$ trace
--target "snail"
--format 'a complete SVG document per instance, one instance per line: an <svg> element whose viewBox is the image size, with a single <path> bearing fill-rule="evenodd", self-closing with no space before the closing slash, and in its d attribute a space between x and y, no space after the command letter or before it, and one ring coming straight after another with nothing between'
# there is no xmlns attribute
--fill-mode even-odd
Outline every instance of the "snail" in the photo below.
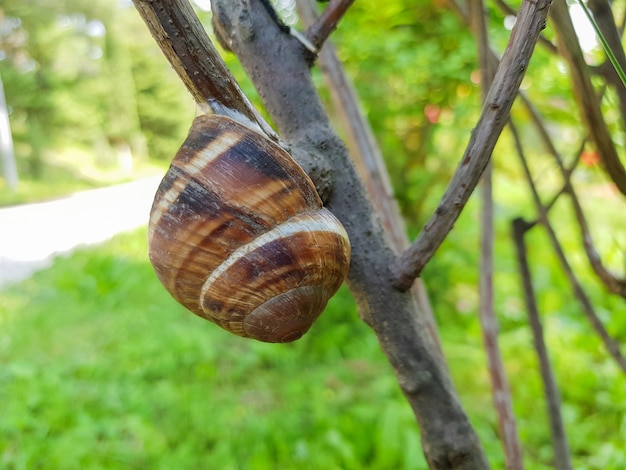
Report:
<svg viewBox="0 0 626 470"><path fill-rule="evenodd" d="M346 231L336 217L323 206L311 180L285 150L259 132L230 117L215 114L196 117L185 141L173 160L157 191L151 210L148 234L150 260L160 281L177 301L194 313L237 335L267 342L289 342L301 337L323 311L328 301L341 285L349 267L350 245Z"/></svg>

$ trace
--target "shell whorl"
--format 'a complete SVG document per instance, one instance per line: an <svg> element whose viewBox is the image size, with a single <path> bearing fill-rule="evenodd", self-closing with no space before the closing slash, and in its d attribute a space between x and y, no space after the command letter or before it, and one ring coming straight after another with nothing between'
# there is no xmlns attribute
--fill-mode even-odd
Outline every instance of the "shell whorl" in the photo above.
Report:
<svg viewBox="0 0 626 470"><path fill-rule="evenodd" d="M348 269L350 250L347 234L340 223L322 204L310 179L282 148L257 132L229 118L221 116L200 116L194 121L188 137L174 159L156 194L151 213L149 229L149 255L158 277L174 298L191 311L236 334L270 342L287 342L298 338L305 333L343 281Z"/></svg>

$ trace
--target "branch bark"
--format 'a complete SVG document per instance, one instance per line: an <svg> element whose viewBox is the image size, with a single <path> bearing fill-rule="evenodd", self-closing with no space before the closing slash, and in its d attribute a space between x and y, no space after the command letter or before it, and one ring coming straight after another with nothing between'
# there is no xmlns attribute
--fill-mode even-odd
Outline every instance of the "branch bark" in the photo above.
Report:
<svg viewBox="0 0 626 470"><path fill-rule="evenodd" d="M391 284L392 275L390 267L395 255L377 219L372 217L373 207L350 161L346 148L332 129L312 82L307 62L298 43L279 30L258 2L215 0L213 6L214 19L251 78L281 134L293 148L295 158L300 162L320 161L328 168L333 184L333 192L327 200L327 206L342 221L351 239L353 256L347 282L356 299L361 316L376 332L382 348L395 370L398 381L419 422L425 456L433 469L481 469L489 467L476 434L462 409L447 372L442 366L436 345L432 343L425 324L411 295L397 291Z"/></svg>
<svg viewBox="0 0 626 470"><path fill-rule="evenodd" d="M568 470L572 469L569 453L569 447L561 413L561 403L560 396L550 361L544 338L543 329L537 306L536 300L526 253L527 251L524 238L525 233L532 226L519 217L512 222L513 238L516 250L525 299L536 352L537 352L547 405L555 459L555 469L560 470Z"/></svg>
<svg viewBox="0 0 626 470"><path fill-rule="evenodd" d="M610 132L604 120L598 98L590 78L590 72L583 55L568 10L566 0L555 0L551 12L551 18L557 32L558 46L559 51L568 63L574 93L578 106L580 114L587 127L599 153L606 171L622 195L626 196L626 171L623 166L611 137Z"/></svg>
<svg viewBox="0 0 626 470"><path fill-rule="evenodd" d="M517 17L518 12L503 0L495 0L495 4L499 7L501 11L507 15ZM538 42L546 48L550 52L557 55L557 49L555 45L548 39L544 35L540 35Z"/></svg>
<svg viewBox="0 0 626 470"><path fill-rule="evenodd" d="M382 223L385 233L389 237L396 253L400 253L409 246L407 230L394 196L393 190L381 151L375 139L371 128L360 108L357 95L338 58L333 44L327 41L320 52L318 62L332 96L336 115L340 118L349 150L359 175ZM418 278L411 291L420 308L434 344L438 346L442 361L443 355L436 323L424 282ZM308 0L296 0L301 21L307 26L316 23L316 15L314 5Z"/></svg>
<svg viewBox="0 0 626 470"><path fill-rule="evenodd" d="M401 290L407 290L432 257L450 231L478 182L508 117L540 32L544 27L551 0L525 0L522 5L515 25L490 89L482 113L459 165L438 206L411 247L397 260L394 270L396 274L395 287Z"/></svg>
<svg viewBox="0 0 626 470"><path fill-rule="evenodd" d="M184 0L157 1L153 0L133 0L133 4L143 19L156 42L201 109L209 109L218 114L223 114L225 108L239 112L251 121L256 122L269 137L278 140L277 135L251 104L228 69L210 40L188 1Z"/></svg>
<svg viewBox="0 0 626 470"><path fill-rule="evenodd" d="M507 470L520 470L524 469L522 449L518 434L509 385L499 346L498 338L499 328L494 306L494 213L492 176L493 178L493 165L489 162L482 176L481 189L481 219L479 279L480 301L479 311L483 340L488 360L493 402L497 414ZM482 0L470 0L468 4L472 29L477 40L479 60L481 72L481 87L485 99L495 73L489 42L484 4Z"/></svg>
<svg viewBox="0 0 626 470"><path fill-rule="evenodd" d="M612 337L611 337L596 313L590 300L568 261L562 246L559 241L555 231L547 217L546 209L541 202L539 195L533 181L528 164L524 155L520 137L514 124L511 121L509 125L513 135L518 156L522 164L525 175L530 187L533 200L537 208L539 220L545 228L556 255L575 295L589 321L610 354L625 374L626 372L626 357L623 356L620 349L620 344Z"/></svg>

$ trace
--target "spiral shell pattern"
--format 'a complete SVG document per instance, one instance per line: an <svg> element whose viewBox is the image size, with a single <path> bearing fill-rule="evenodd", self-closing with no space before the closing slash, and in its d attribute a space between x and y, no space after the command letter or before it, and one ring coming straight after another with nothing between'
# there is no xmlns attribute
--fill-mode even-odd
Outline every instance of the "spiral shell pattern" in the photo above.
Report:
<svg viewBox="0 0 626 470"><path fill-rule="evenodd" d="M236 121L223 116L207 115L195 118L188 137L175 157L156 194L151 212L148 237L150 259L160 280L174 298L193 313L212 321L235 334L268 342L290 342L303 335L323 310L328 300L341 285L349 267L350 249L348 237L342 225L322 204L310 179L282 148L259 133Z"/></svg>

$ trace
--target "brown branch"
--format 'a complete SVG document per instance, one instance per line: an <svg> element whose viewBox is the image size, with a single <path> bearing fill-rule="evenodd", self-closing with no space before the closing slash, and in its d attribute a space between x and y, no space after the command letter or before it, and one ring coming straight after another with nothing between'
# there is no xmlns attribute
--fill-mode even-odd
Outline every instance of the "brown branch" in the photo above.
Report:
<svg viewBox="0 0 626 470"><path fill-rule="evenodd" d="M614 18L611 6L607 0L589 0L588 5L601 32L622 69L626 71L626 55L623 48L619 31ZM606 81L614 88L620 103L620 111L623 125L626 124L626 88L612 65L608 60L604 63L608 66L600 68Z"/></svg>
<svg viewBox="0 0 626 470"><path fill-rule="evenodd" d="M569 447L561 413L561 403L559 391L549 358L533 286L527 256L527 249L525 244L524 235L531 225L520 217L512 221L513 236L523 288L524 296L535 347L538 357L543 385L546 398L555 460L555 468L559 470L570 470L572 467L570 459Z"/></svg>
<svg viewBox="0 0 626 470"><path fill-rule="evenodd" d="M311 79L309 67L299 44L280 32L259 3L228 0L213 0L212 5L214 20L227 35L229 43L254 83L280 133L292 146L300 162L306 157L321 161L328 165L333 191L326 205L341 220L349 235L352 247L352 257L347 283L357 302L361 316L375 331L383 351L394 368L398 382L419 423L424 454L433 469L481 469L489 467L475 432L462 408L447 371L440 362L437 346L432 343L422 316L417 314L416 303L410 293L402 293L393 288L391 266L395 254L377 218L372 216L374 209L348 155L347 150L333 130Z"/></svg>
<svg viewBox="0 0 626 470"><path fill-rule="evenodd" d="M488 360L494 406L498 415L500 433L505 455L506 468L510 470L520 470L524 468L522 450L513 409L510 389L499 346L498 337L499 325L495 314L494 303L494 212L493 202L492 165L490 161L482 174L481 193L482 208L481 215L479 284L480 296L479 315L483 339ZM481 87L485 99L496 69L491 67L489 40L483 0L470 0L468 3L473 33L477 38L478 51L481 74Z"/></svg>
<svg viewBox="0 0 626 470"><path fill-rule="evenodd" d="M531 119L542 141L555 160L564 180L564 185L552 202L546 208L546 213L560 194L565 193L569 195L580 232L584 250L590 265L600 280L607 288L611 292L626 299L626 279L620 278L607 269L594 245L593 238L583 210L574 188L571 183L571 175L575 165L567 169L562 157L553 143L538 111L524 93L519 93L522 101L530 114ZM584 140L579 150L577 161L584 148Z"/></svg>
<svg viewBox="0 0 626 470"><path fill-rule="evenodd" d="M334 45L327 41L321 50L318 62L332 96L336 114L342 120L342 126L346 133L348 147L360 177L364 183L387 235L397 254L408 247L409 243L405 223L395 199L385 162L370 125L360 108L357 94L353 86L337 56ZM433 343L437 345L443 358L439 336L432 309L424 283L419 279L410 290L418 303L429 330ZM301 20L305 26L315 24L318 19L313 3L309 0L295 0Z"/></svg>
<svg viewBox="0 0 626 470"><path fill-rule="evenodd" d="M477 184L509 115L510 110L527 67L539 34L544 27L551 0L524 0L517 20L486 100L482 113L459 165L438 206L411 247L397 260L395 267L396 279L393 284L400 290L407 290L434 254L452 228L455 222Z"/></svg>
<svg viewBox="0 0 626 470"><path fill-rule="evenodd" d="M331 0L323 12L308 28L306 32L306 36L315 47L320 50L327 39L336 28L339 22L355 0Z"/></svg>
<svg viewBox="0 0 626 470"><path fill-rule="evenodd" d="M259 125L267 135L277 140L276 134L251 104L244 94L214 47L188 1L182 0L155 1L151 0L132 0L135 6L158 45L201 109L211 108L213 112L221 114L230 110L237 111Z"/></svg>
<svg viewBox="0 0 626 470"><path fill-rule="evenodd" d="M551 12L551 17L557 33L559 51L568 63L574 93L580 114L601 157L605 170L621 193L626 197L626 171L620 160L609 130L603 117L599 101L590 78L590 72L583 55L568 10L566 0L555 0Z"/></svg>
<svg viewBox="0 0 626 470"><path fill-rule="evenodd" d="M626 359L622 354L620 350L620 344L613 338L609 334L596 313L590 300L570 265L564 251L552 226L547 217L545 208L542 204L522 148L520 137L514 124L510 121L509 126L513 135L518 156L522 164L540 220L548 235L556 255L575 295L589 321L610 354L625 374L626 372Z"/></svg>

